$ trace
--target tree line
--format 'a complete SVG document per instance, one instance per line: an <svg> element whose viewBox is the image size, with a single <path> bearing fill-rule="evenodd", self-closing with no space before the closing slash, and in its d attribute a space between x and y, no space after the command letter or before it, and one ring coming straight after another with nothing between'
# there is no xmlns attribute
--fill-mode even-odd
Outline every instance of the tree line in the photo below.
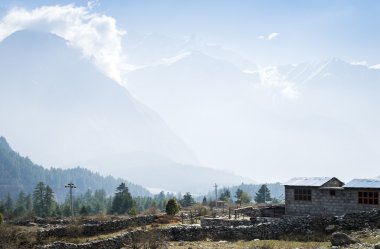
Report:
<svg viewBox="0 0 380 249"><path fill-rule="evenodd" d="M103 189L93 191L89 190L82 194L73 197L72 207L75 215L93 215L100 214L135 215L141 213L154 213L158 211L165 211L169 214L175 214L182 207L186 208L192 206L197 203L189 191L183 195L178 195L176 198L173 193L164 193L163 191L153 196L145 197L137 197L133 198L126 183L121 183L116 189L113 196L107 196L106 191ZM9 193L0 202L0 211L6 218L29 217L37 216L38 217L67 217L71 216L71 201L68 195L62 203L57 202L53 189L48 185L43 182L39 182L35 187L32 194L26 194L21 190L14 200ZM241 205L251 203L251 196L246 192L238 188L233 197L229 189L223 188L220 192L217 200ZM265 184L259 190L254 198L256 203L263 203L272 201L269 190ZM203 205L215 205L215 200L209 200L204 196L201 203Z"/></svg>

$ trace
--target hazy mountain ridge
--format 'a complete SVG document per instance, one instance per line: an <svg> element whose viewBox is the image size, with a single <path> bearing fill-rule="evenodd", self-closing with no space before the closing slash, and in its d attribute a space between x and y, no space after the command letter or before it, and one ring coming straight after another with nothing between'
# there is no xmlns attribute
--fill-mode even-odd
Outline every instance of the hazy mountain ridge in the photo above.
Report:
<svg viewBox="0 0 380 249"><path fill-rule="evenodd" d="M93 165L98 169L107 170L108 174L124 177L135 183L142 185L148 189L161 190L178 193L190 192L195 195L202 195L212 189L212 185L215 183L227 186L243 183L254 183L254 181L248 177L239 176L229 172L221 170L193 165L177 163L167 158L158 155L141 152L134 152L132 153L105 158L99 158L94 162L84 162L83 165ZM112 165L112 169L107 169L106 165ZM120 173L124 170L125 173Z"/></svg>
<svg viewBox="0 0 380 249"><path fill-rule="evenodd" d="M28 157L24 157L20 155L11 148L4 137L0 137L0 199L9 193L14 197L19 191L23 191L26 193L31 193L38 182L42 181L50 186L53 190L58 200L62 201L67 195L67 190L64 186L70 182L73 182L77 187L74 192L74 194L82 194L89 189L93 191L99 189L104 189L108 195L114 194L116 188L121 182L125 182L133 196L146 196L151 195L149 191L141 186L119 178L117 179L111 176L104 177L97 173L94 173L87 169L79 167L68 169L53 168L47 169L33 163Z"/></svg>
<svg viewBox="0 0 380 249"><path fill-rule="evenodd" d="M71 166L81 161L89 160L96 156L109 155L133 151L150 151L164 155L178 161L189 162L198 162L194 155L181 139L176 136L159 116L151 110L132 97L127 90L103 75L86 59L75 50L69 47L64 40L54 35L29 31L21 31L15 33L0 43L0 120L1 124L0 131L21 153L31 155L37 162L47 165Z"/></svg>
<svg viewBox="0 0 380 249"><path fill-rule="evenodd" d="M139 99L159 112L170 125L196 152L203 163L225 168L232 168L256 179L257 166L269 170L261 171L261 182L271 177L270 168L276 168L279 174L286 173L286 167L278 167L286 162L290 169L302 169L298 174L311 176L333 171L334 176L342 174L335 165L345 165L352 167L363 165L368 171L380 163L379 153L380 141L377 130L380 124L377 112L380 96L380 71L361 65L355 65L336 58L289 65L254 68L250 70L243 70L229 59L216 58L206 51L195 51L186 46L176 55L171 55L170 63L163 63L144 67L128 74L130 91ZM312 169L307 171L305 165ZM362 178L367 175L364 170ZM212 153L207 152L211 147Z"/></svg>

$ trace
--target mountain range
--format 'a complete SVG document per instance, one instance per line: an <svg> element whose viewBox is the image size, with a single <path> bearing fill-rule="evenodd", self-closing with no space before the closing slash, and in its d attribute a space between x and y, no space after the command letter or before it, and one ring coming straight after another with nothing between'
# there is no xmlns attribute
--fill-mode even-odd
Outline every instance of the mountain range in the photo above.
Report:
<svg viewBox="0 0 380 249"><path fill-rule="evenodd" d="M28 31L21 31L13 34L0 43L0 121L1 125L0 132L8 138L20 152L32 156L39 163L46 165L72 165L80 161L92 159L94 155L105 156L132 151L142 151L158 153L179 161L190 162L197 162L196 158L189 148L172 132L158 114L149 109L138 101L123 87L112 81L96 70L94 66L77 51L69 46L63 39L51 34Z"/></svg>
<svg viewBox="0 0 380 249"><path fill-rule="evenodd" d="M273 66L260 66L250 60L246 67L236 62L236 56L222 56L212 52L212 46L194 44L189 38L181 43L165 37L164 41L168 44L178 44L162 51L160 59L157 51L155 57L127 75L129 81L128 88L137 98L159 113L176 133L194 150L198 157L204 164L230 169L260 181L279 180L278 176L286 175L290 172L304 176L334 175L349 179L355 177L370 177L373 168L380 164L380 138L378 130L380 119L377 113L380 97L380 71L370 67L344 61L334 57L323 60L302 62L296 64ZM154 42L149 40L149 36L144 36L144 46L134 46L133 58L137 62L138 50L143 55L147 51L159 50ZM353 175L348 171L341 171L342 164L347 168L361 167L361 171ZM136 36L132 43L138 44ZM275 168L277 178L272 174Z"/></svg>
<svg viewBox="0 0 380 249"><path fill-rule="evenodd" d="M254 181L246 177L241 177L225 171L197 166L202 165L192 151L181 138L172 131L159 114L135 98L127 89L100 73L92 63L66 41L55 35L42 32L24 30L13 34L0 43L0 134L4 135L21 154L28 155L40 165L69 168L78 165L106 174L121 177L156 190L166 190L176 192L195 191L199 193L207 192L215 181L228 185Z"/></svg>

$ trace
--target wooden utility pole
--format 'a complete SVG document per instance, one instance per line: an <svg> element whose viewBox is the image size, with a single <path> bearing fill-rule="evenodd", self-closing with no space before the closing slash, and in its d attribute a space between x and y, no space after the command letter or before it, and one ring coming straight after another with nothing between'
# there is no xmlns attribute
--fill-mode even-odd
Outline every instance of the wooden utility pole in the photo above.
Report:
<svg viewBox="0 0 380 249"><path fill-rule="evenodd" d="M217 195L217 189L218 185L215 183L214 187L215 189L215 207L217 204L217 198L218 200Z"/></svg>
<svg viewBox="0 0 380 249"><path fill-rule="evenodd" d="M76 188L76 186L71 182L65 186L65 188L69 188L70 199L71 213L72 217L74 217L73 201L72 190L74 188Z"/></svg>

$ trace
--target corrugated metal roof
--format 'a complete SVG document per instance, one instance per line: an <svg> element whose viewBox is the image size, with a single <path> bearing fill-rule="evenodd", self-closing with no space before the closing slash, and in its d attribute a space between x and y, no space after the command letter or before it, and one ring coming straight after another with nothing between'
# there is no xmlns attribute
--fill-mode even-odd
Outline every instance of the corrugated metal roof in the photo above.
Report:
<svg viewBox="0 0 380 249"><path fill-rule="evenodd" d="M282 185L289 186L312 186L319 187L321 186L333 178L334 177L297 177L293 178L287 182Z"/></svg>
<svg viewBox="0 0 380 249"><path fill-rule="evenodd" d="M345 185L343 186L346 188L380 188L380 179L353 179Z"/></svg>

